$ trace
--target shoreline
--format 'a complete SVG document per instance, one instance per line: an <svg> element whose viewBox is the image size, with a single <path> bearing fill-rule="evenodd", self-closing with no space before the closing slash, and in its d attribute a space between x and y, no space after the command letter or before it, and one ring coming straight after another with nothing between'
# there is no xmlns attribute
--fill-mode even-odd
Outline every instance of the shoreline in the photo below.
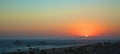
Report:
<svg viewBox="0 0 120 54"><path fill-rule="evenodd" d="M42 49L38 47L34 48L35 47L28 46L28 50L27 51L23 51L20 49L15 50L17 51L11 52L5 52L0 54L120 54L120 41L115 41L117 42L103 42L105 43L101 42L103 43L99 42L95 44L89 45L91 44L87 45L76 45L64 47L54 48L56 47L47 49Z"/></svg>
<svg viewBox="0 0 120 54"><path fill-rule="evenodd" d="M70 45L47 45L35 46L31 46L30 48L40 48L38 49L42 50L55 49L63 48L67 48L79 46L90 45L88 44L72 44ZM28 48L27 46L25 47L21 47L9 48L10 49L5 48L8 50L2 50L0 53L0 54L4 52L10 53L13 52L17 51L17 49L20 49L22 51L29 51L29 46Z"/></svg>
<svg viewBox="0 0 120 54"><path fill-rule="evenodd" d="M17 51L16 52L4 53L5 54L119 54L120 52L120 43L116 42L117 43L104 42L106 43L97 43L94 45L90 45L78 46L64 47L58 48L44 49L35 48L29 47L29 50L27 51L21 51L21 49L17 49Z"/></svg>

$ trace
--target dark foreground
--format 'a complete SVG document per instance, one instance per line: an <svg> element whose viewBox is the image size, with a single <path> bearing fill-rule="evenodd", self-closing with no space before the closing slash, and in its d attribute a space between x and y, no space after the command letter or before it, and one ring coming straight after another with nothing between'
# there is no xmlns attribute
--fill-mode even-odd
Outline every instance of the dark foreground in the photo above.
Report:
<svg viewBox="0 0 120 54"><path fill-rule="evenodd" d="M116 41L118 42L111 43L111 42L97 43L94 45L80 46L71 47L61 48L56 48L50 49L40 50L39 48L35 48L29 47L29 50L27 51L22 51L19 49L15 52L5 53L7 52L1 53L4 54L120 54L120 41Z"/></svg>

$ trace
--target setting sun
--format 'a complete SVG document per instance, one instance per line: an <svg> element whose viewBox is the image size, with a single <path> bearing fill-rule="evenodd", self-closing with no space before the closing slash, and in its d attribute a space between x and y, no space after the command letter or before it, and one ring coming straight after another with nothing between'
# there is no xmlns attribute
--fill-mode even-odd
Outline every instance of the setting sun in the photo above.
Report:
<svg viewBox="0 0 120 54"><path fill-rule="evenodd" d="M85 37L88 37L88 35L85 35Z"/></svg>
<svg viewBox="0 0 120 54"><path fill-rule="evenodd" d="M74 34L76 36L83 36L87 37L90 36L94 36L99 35L99 34L104 32L105 28L105 26L104 28L101 24L95 23L91 22L93 23L89 23L85 22L87 23L76 24L71 26L72 27L71 30L72 28L71 33Z"/></svg>

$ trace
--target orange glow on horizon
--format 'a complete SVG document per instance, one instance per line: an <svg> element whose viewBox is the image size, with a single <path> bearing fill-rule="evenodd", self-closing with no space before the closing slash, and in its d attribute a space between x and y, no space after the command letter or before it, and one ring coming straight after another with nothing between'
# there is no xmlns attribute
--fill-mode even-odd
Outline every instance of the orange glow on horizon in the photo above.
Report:
<svg viewBox="0 0 120 54"><path fill-rule="evenodd" d="M85 37L88 37L90 35L85 35Z"/></svg>
<svg viewBox="0 0 120 54"><path fill-rule="evenodd" d="M71 34L77 36L87 36L85 35L89 36L87 35L92 36L100 35L100 34L105 32L105 28L99 24L91 23L85 23L81 24L76 24L71 26L70 31Z"/></svg>

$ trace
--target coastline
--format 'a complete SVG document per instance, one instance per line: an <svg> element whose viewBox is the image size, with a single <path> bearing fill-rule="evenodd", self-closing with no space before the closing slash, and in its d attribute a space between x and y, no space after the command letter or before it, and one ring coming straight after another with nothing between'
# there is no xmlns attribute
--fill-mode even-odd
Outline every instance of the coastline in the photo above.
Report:
<svg viewBox="0 0 120 54"><path fill-rule="evenodd" d="M4 53L2 54L119 54L120 52L120 43L115 43L105 42L104 44L102 43L97 43L94 45L90 45L78 46L64 47L58 48L46 49L42 49L29 47L29 50L27 51L21 51L21 49L17 49L17 51L16 52Z"/></svg>
<svg viewBox="0 0 120 54"><path fill-rule="evenodd" d="M7 52L7 53L11 53L17 51L19 49L24 52L27 51L25 52L29 51L30 48L35 48L33 49L38 48L41 50L46 50L55 49L68 48L79 46L89 45L87 44L72 44L70 45L46 45L36 46L26 47L28 46L24 47L26 46L22 47L19 47L7 48L5 50L1 50L0 54Z"/></svg>

